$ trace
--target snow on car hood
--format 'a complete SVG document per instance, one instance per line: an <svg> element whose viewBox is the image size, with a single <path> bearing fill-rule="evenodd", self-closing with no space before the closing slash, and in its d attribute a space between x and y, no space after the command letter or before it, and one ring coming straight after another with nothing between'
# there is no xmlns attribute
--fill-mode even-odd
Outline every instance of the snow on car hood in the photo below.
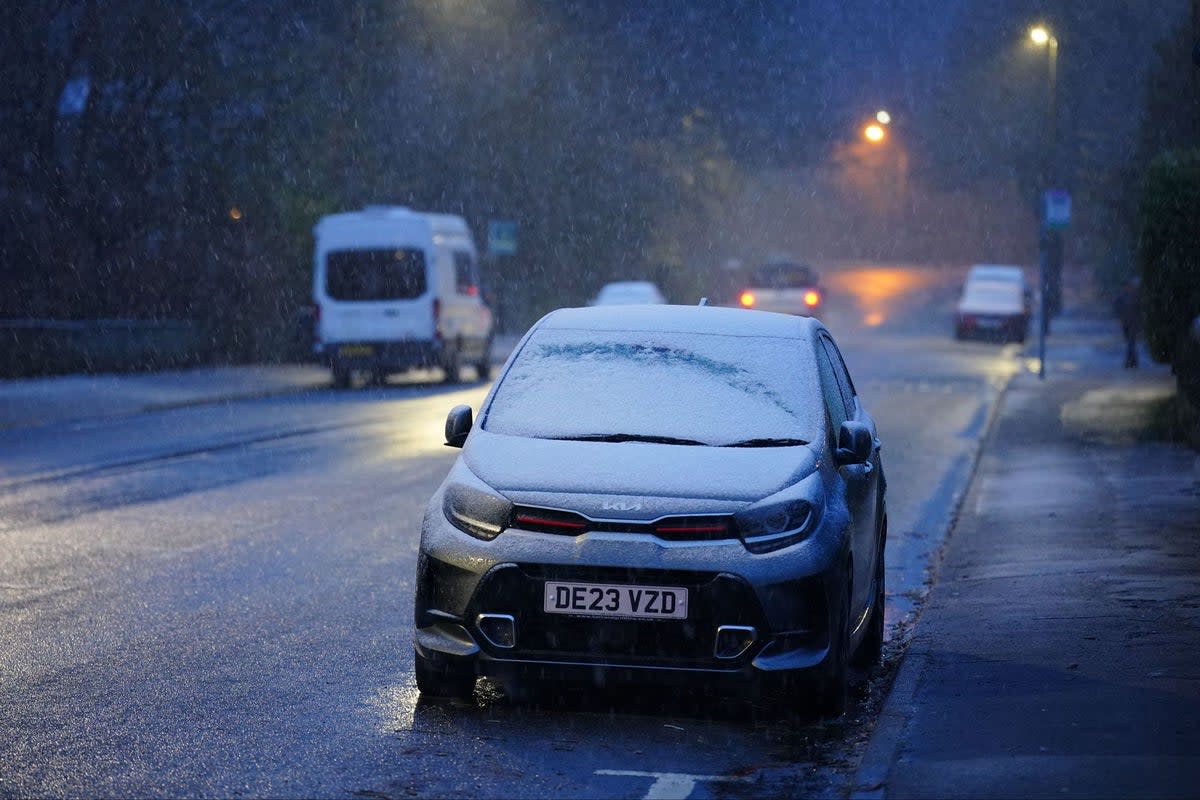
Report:
<svg viewBox="0 0 1200 800"><path fill-rule="evenodd" d="M500 435L477 429L471 433L462 456L465 465L482 481L518 503L555 505L553 495L571 494L569 509L596 518L625 519L651 519L663 514L688 513L726 513L769 495L812 473L818 466L812 446L742 448L672 445L637 442L581 442ZM682 509L677 501L684 499L691 501Z"/></svg>

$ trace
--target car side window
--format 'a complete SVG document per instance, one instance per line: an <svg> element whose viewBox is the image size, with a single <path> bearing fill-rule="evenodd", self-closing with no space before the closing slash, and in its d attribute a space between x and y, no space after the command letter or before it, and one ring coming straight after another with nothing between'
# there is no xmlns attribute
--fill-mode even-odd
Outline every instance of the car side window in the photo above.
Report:
<svg viewBox="0 0 1200 800"><path fill-rule="evenodd" d="M475 260L469 252L455 251L453 255L455 264L456 286L456 294L479 298L480 292L478 269Z"/></svg>
<svg viewBox="0 0 1200 800"><path fill-rule="evenodd" d="M849 418L846 412L846 408L842 393L836 377L835 370L827 352L824 347L818 346L816 356L817 363L820 374L822 395L830 423L829 435L831 443L835 443L841 424Z"/></svg>
<svg viewBox="0 0 1200 800"><path fill-rule="evenodd" d="M846 418L853 418L855 409L855 403L854 399L855 393L854 387L839 350L829 337L822 335L820 340L828 358L843 401Z"/></svg>

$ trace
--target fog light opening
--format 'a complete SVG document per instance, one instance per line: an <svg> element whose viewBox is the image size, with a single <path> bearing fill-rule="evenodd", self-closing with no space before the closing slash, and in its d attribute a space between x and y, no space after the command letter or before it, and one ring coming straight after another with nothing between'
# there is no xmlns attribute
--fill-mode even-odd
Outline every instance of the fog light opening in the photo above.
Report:
<svg viewBox="0 0 1200 800"><path fill-rule="evenodd" d="M486 613L479 614L476 620L476 626L487 641L497 648L510 649L516 646L516 629L514 616L506 614L498 614Z"/></svg>
<svg viewBox="0 0 1200 800"><path fill-rule="evenodd" d="M752 626L723 625L718 627L715 639L714 654L716 658L726 660L736 659L743 655L757 640L757 630Z"/></svg>

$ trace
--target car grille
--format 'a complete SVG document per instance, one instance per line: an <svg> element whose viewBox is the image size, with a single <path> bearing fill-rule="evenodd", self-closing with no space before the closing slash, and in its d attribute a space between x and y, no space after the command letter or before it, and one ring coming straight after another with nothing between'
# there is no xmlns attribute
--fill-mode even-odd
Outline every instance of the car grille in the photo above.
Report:
<svg viewBox="0 0 1200 800"><path fill-rule="evenodd" d="M516 648L501 650L493 647L482 637L477 637L484 649L501 658L653 666L737 666L754 655L755 647L738 659L717 661L714 657L715 636L718 625L750 626L763 633L766 629L765 618L753 589L743 580L730 574L625 568L603 568L509 564L493 569L480 583L467 616L472 622L479 613L512 614L517 626ZM686 587L689 593L687 620L654 620L583 617L546 613L543 609L544 584L547 580L612 584Z"/></svg>

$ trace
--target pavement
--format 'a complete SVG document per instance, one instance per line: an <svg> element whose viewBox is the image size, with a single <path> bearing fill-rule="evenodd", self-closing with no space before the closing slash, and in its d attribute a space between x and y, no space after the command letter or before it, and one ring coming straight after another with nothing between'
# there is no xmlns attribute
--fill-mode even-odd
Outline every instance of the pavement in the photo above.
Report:
<svg viewBox="0 0 1200 800"><path fill-rule="evenodd" d="M216 366L138 373L57 376L31 379L0 380L0 430L40 425L66 423L196 405L221 403L332 387L329 369L313 364L269 365ZM519 335L498 335L492 348L492 361L498 365L503 363L519 340Z"/></svg>
<svg viewBox="0 0 1200 800"><path fill-rule="evenodd" d="M1195 797L1200 790L1200 463L1195 450L1152 437L1175 385L1169 370L1144 358L1140 369L1123 370L1123 343L1113 319L1067 312L1055 321L1047 342L1045 379L1027 371L1012 379L993 422L896 677L855 777L853 798Z"/></svg>

